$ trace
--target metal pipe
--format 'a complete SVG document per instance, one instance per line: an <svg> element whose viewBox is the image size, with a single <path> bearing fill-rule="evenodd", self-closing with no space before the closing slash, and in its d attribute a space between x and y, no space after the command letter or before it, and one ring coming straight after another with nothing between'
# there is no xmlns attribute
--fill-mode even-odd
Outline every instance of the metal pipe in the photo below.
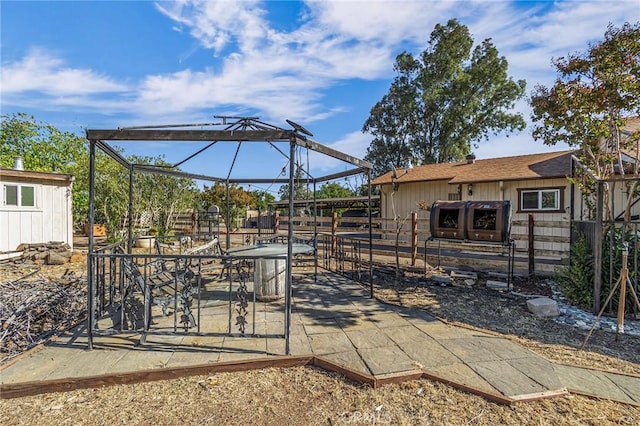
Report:
<svg viewBox="0 0 640 426"><path fill-rule="evenodd" d="M88 231L88 253L87 270L88 296L88 308L89 314L87 320L88 346L89 351L93 349L93 333L95 317L95 310L94 303L95 293L94 295L95 286L93 266L93 253L94 249L93 238L93 229L95 217L94 215L95 203L95 140L89 140L89 189L88 220L89 224Z"/></svg>
<svg viewBox="0 0 640 426"><path fill-rule="evenodd" d="M296 137L291 137L290 142L289 181L289 212L288 237L286 273L286 294L285 307L286 311L285 316L285 352L287 356L291 353L290 343L291 323L292 289L292 250L293 234L294 184L295 166L294 162L296 145Z"/></svg>
<svg viewBox="0 0 640 426"><path fill-rule="evenodd" d="M372 205L371 182L371 170L368 170L367 174L368 186L369 225L369 268L370 294L370 298L374 298L373 277L373 261L372 228Z"/></svg>
<svg viewBox="0 0 640 426"><path fill-rule="evenodd" d="M318 270L318 262L317 260L318 252L317 248L318 244L318 231L317 233L318 218L317 211L316 182L314 179L313 186L313 191L314 213L314 235L312 240L314 245L314 282L318 281L317 280Z"/></svg>
<svg viewBox="0 0 640 426"><path fill-rule="evenodd" d="M127 248L127 253L130 254L132 253L133 241L132 224L133 226L133 196L134 174L134 170L133 166L128 167L129 172L128 209L128 213Z"/></svg>
<svg viewBox="0 0 640 426"><path fill-rule="evenodd" d="M229 182L227 179L226 184L226 216L225 220L226 234L226 250L229 250L230 246L230 234L229 230L230 220L230 210L229 189Z"/></svg>

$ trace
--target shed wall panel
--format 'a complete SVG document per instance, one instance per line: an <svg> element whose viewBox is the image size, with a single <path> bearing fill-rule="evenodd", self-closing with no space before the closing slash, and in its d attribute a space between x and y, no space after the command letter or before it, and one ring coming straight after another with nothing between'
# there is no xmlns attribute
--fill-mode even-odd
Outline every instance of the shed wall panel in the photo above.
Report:
<svg viewBox="0 0 640 426"><path fill-rule="evenodd" d="M39 243L51 241L61 241L73 246L73 236L71 200L71 183L66 181L48 181L44 179L29 180L25 178L12 180L2 176L2 183L25 185L34 185L36 202L34 207L0 206L0 251L9 251L14 250L22 243Z"/></svg>

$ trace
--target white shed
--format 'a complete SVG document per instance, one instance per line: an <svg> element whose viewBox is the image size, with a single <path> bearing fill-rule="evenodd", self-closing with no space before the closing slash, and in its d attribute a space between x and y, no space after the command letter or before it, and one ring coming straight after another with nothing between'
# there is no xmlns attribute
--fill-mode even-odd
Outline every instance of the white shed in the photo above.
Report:
<svg viewBox="0 0 640 426"><path fill-rule="evenodd" d="M2 192L2 198L0 204L0 251L13 251L22 243L41 243L53 241L63 242L73 246L72 189L74 176L63 174L38 172L0 168L0 188Z"/></svg>

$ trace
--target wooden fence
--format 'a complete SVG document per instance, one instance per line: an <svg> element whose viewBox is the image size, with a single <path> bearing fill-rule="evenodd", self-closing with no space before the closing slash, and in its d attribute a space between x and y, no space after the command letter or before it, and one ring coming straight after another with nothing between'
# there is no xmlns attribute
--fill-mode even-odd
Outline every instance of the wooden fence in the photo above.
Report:
<svg viewBox="0 0 640 426"><path fill-rule="evenodd" d="M487 269L507 271L509 246L498 244L465 241L431 240L430 220L415 213L404 220L396 221L389 218L371 218L374 256L394 257L397 242L399 256L405 265L420 266L426 261L431 265L468 267L480 270ZM570 222L535 219L532 214L524 219L512 220L510 236L515 248L514 262L516 273L548 275L552 274L557 266L568 258L571 241ZM291 219L296 235L312 235L316 233L341 238L369 239L369 217L340 217L335 213L329 217L296 216ZM180 213L175 216L174 232L178 235L222 235L228 233L224 222L211 220L206 217L198 218L194 225L194 216L190 213ZM241 229L230 228L229 233L242 232L287 233L290 218L277 212L271 215L265 215L240 222Z"/></svg>
<svg viewBox="0 0 640 426"><path fill-rule="evenodd" d="M423 263L426 255L427 262L432 265L451 266L463 266L479 269L508 270L508 245L465 241L431 240L429 219L420 218L415 213L403 221L397 221L387 218L372 218L373 254L377 256L395 256L396 240L398 247L398 254L407 265L415 266ZM529 275L533 274L550 275L561 262L568 257L570 244L570 223L536 220L531 215L526 220L516 220L512 222L511 238L515 247L515 266L516 272ZM331 217L293 217L294 233L299 234L325 234L337 238L341 237L368 239L369 233L369 218L353 217L340 218L335 214ZM282 233L288 231L288 217L276 215L273 231Z"/></svg>

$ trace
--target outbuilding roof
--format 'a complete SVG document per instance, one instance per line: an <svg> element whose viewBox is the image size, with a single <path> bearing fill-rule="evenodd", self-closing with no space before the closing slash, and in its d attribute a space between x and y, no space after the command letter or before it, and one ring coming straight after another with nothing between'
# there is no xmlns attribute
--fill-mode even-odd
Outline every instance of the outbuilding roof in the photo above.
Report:
<svg viewBox="0 0 640 426"><path fill-rule="evenodd" d="M72 175L66 174L21 170L0 168L0 176L3 180L8 178L17 179L28 181L38 180L43 181L54 181L71 182L75 179Z"/></svg>
<svg viewBox="0 0 640 426"><path fill-rule="evenodd" d="M542 178L559 178L569 176L571 167L571 156L574 151L568 150L563 151L505 157L450 163L424 165L406 169L396 169L397 178L394 182L401 183L445 180L452 184L499 181L537 179ZM390 171L372 181L372 185L392 184L392 172Z"/></svg>

